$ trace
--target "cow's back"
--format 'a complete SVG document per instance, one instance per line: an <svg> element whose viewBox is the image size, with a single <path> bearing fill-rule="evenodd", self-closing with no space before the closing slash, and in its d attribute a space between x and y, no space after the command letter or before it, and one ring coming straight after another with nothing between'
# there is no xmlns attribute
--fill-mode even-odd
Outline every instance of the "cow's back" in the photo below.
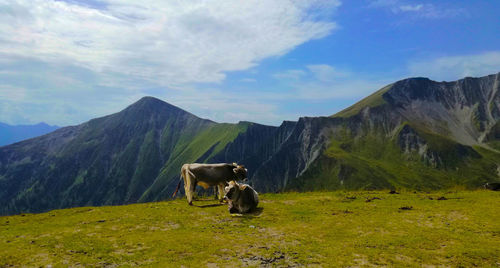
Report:
<svg viewBox="0 0 500 268"><path fill-rule="evenodd" d="M244 186L246 186L241 192L241 197L239 201L240 205L239 203L241 213L245 213L254 210L257 206L259 201L257 192L254 189L247 185Z"/></svg>
<svg viewBox="0 0 500 268"><path fill-rule="evenodd" d="M197 181L201 181L206 182L210 184L216 184L221 182L225 182L233 179L234 175L233 169L234 167L230 164L203 164L195 163L189 165L189 169L195 176Z"/></svg>

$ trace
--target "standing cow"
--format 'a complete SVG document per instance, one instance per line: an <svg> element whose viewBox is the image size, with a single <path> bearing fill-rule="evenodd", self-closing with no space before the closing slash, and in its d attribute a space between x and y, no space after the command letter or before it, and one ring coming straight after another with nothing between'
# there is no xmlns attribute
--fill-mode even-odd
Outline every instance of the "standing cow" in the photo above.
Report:
<svg viewBox="0 0 500 268"><path fill-rule="evenodd" d="M173 198L176 194L183 179L186 196L189 205L192 205L193 195L196 185L200 185L206 189L211 186L217 186L218 188L219 200L223 201L224 190L224 186L230 181L243 180L247 178L247 170L243 165L239 165L235 163L205 164L194 163L192 164L184 164L181 169L181 178L173 195Z"/></svg>

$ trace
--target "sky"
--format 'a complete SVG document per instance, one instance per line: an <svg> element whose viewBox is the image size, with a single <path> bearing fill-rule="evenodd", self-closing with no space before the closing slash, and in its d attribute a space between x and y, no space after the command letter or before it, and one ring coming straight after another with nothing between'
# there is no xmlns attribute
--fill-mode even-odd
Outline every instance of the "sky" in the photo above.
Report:
<svg viewBox="0 0 500 268"><path fill-rule="evenodd" d="M351 105L387 84L409 77L428 77L437 81L452 81L468 76L483 76L500 72L500 1L348 0L275 0L271 1L183 0L156 1L146 0L0 0L0 122L11 124L34 124L40 122L62 126L79 124L94 118L118 112L144 96L156 97L201 117L220 122L252 121L263 124L278 125L284 120L295 120L303 116L329 116Z"/></svg>

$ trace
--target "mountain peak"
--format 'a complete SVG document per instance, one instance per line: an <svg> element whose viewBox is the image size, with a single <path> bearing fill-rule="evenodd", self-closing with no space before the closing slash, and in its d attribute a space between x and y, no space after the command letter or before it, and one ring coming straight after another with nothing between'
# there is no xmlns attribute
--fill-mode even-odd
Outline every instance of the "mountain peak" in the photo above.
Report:
<svg viewBox="0 0 500 268"><path fill-rule="evenodd" d="M160 107L168 107L180 109L180 108L174 106L166 102L154 97L150 96L146 96L144 97L143 97L134 103L129 106L128 108L134 108L147 106Z"/></svg>
<svg viewBox="0 0 500 268"><path fill-rule="evenodd" d="M150 96L145 96L143 97L136 102L136 103L143 102L160 102L167 103L157 98Z"/></svg>
<svg viewBox="0 0 500 268"><path fill-rule="evenodd" d="M488 99L488 93L483 92L482 88L487 88L484 90L491 90L495 81L500 73L481 77L474 78L468 77L455 81L445 82L438 82L425 77L413 77L400 80L384 87L351 106L331 116L334 117L348 117L356 115L365 108L369 107L372 108L388 103L394 106L402 107L416 101L440 102L447 107L458 100L462 100L463 104L471 105L478 102L480 98L484 99Z"/></svg>
<svg viewBox="0 0 500 268"><path fill-rule="evenodd" d="M192 115L188 112L176 106L170 104L164 101L154 97L149 96L145 96L140 99L136 102L127 107L124 111L128 113L130 112L143 114L160 113L164 114L164 113L187 114Z"/></svg>
<svg viewBox="0 0 500 268"><path fill-rule="evenodd" d="M200 120L204 122L213 122L210 120L204 119L197 116L176 106L175 106L157 98L149 96L145 96L140 99L123 110L115 115L120 117L124 120L130 122L145 121L149 121L150 119L163 121L169 118L176 118L179 120Z"/></svg>

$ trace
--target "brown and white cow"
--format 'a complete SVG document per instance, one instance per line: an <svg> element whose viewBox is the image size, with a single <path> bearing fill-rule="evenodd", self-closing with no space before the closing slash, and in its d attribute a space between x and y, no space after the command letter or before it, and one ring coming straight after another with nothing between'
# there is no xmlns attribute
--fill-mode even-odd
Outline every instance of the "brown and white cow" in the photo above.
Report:
<svg viewBox="0 0 500 268"><path fill-rule="evenodd" d="M223 200L224 190L225 185L230 181L243 180L247 178L247 170L243 165L239 165L235 163L229 164L230 163L208 164L193 163L191 164L184 164L181 169L181 178L172 197L174 197L178 190L183 179L186 196L189 205L192 205L193 195L196 185L200 185L206 189L211 186L217 186L219 191L218 196L221 201Z"/></svg>

